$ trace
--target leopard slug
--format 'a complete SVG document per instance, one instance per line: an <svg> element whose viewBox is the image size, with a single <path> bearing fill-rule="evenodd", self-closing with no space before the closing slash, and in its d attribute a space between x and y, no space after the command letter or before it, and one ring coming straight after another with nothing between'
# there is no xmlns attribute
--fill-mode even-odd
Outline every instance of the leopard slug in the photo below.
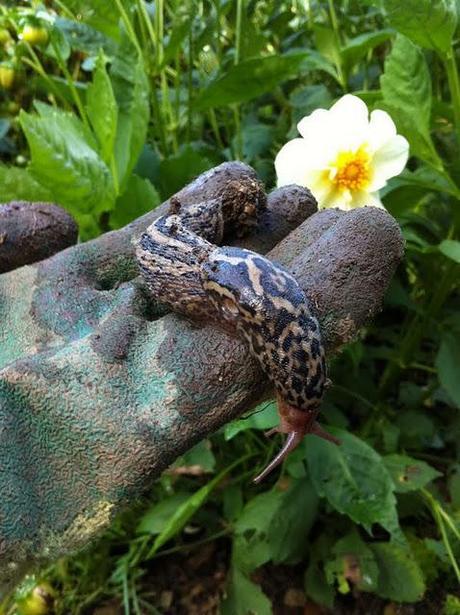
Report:
<svg viewBox="0 0 460 615"><path fill-rule="evenodd" d="M271 462L254 480L257 484L283 461L290 451L296 448L306 434L311 433L336 443L336 439L322 428L316 420L325 388L328 384L326 364L319 323L311 311L308 299L292 275L281 266L254 252L236 247L218 247L230 222L233 229L238 221L244 229L253 225L258 212L247 207L230 215L218 200L183 206L172 199L172 213L157 219L141 237L136 246L136 255L140 270L153 297L173 310L194 319L211 321L237 335L246 342L251 352L275 387L281 424L274 431L288 434L284 446Z"/></svg>

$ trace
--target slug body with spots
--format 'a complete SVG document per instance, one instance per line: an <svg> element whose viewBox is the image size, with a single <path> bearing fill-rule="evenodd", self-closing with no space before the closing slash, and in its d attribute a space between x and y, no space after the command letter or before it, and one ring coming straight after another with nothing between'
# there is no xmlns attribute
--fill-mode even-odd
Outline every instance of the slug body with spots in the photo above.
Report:
<svg viewBox="0 0 460 615"><path fill-rule="evenodd" d="M255 480L259 481L280 464L289 452L299 444L305 434L312 433L336 442L316 421L327 380L326 365L319 324L311 312L308 300L296 281L285 269L255 252L235 247L216 247L225 234L226 224L219 201L214 201L181 208L181 204L173 203L175 213L157 219L142 236L137 246L136 253L141 271L153 296L157 301L168 305L175 311L197 320L210 320L243 339L276 389L281 425L275 430L288 434L285 444L279 453ZM249 226L253 223L247 211L242 211L243 226ZM233 212L232 227L238 220L238 212Z"/></svg>

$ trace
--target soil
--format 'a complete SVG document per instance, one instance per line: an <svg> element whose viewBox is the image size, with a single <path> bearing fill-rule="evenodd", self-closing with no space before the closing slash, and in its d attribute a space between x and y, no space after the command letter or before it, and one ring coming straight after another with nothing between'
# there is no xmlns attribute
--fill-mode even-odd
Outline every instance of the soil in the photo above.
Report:
<svg viewBox="0 0 460 615"><path fill-rule="evenodd" d="M161 615L219 615L219 605L225 593L226 577L230 559L230 543L224 539L204 545L188 553L182 553L156 558L145 576L140 597L158 610ZM444 592L439 585L428 592L423 601L414 605L399 604L364 593L338 597L333 610L326 609L310 601L305 595L302 582L304 566L266 565L257 570L252 577L255 582L260 584L264 592L272 601L273 615L440 615L444 601ZM123 606L120 602L112 600L86 611L86 615L123 615ZM147 614L153 611L142 610L141 603L141 612Z"/></svg>

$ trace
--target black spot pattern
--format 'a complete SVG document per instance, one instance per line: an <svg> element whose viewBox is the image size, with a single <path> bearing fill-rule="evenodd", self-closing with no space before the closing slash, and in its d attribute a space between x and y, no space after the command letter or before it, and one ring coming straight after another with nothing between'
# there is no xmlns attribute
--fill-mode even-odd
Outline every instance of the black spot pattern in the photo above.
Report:
<svg viewBox="0 0 460 615"><path fill-rule="evenodd" d="M207 209L199 205L188 209L187 213L160 217L143 235L138 244L137 255L141 271L155 296L177 310L192 316L202 307L202 316L206 314L206 307L211 301L214 311L211 318L217 313L234 327L248 344L250 349L287 403L300 409L308 410L317 409L321 400L327 375L325 359L318 322L311 312L308 300L296 281L284 268L253 252L235 247L218 248L209 241L220 241L224 222L218 217L220 210L215 204Z"/></svg>

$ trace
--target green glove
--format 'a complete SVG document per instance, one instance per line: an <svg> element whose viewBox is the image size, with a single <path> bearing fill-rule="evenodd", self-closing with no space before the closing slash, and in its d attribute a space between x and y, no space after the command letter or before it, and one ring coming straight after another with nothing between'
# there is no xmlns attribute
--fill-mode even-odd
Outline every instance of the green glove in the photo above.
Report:
<svg viewBox="0 0 460 615"><path fill-rule="evenodd" d="M150 298L138 274L132 242L158 215L167 212L167 203L123 229L67 249L42 262L0 275L0 536L0 588L6 591L33 565L79 549L107 527L114 515L142 492L179 455L269 393L270 387L242 342L210 327L200 327L166 311ZM346 213L332 209L311 215L316 207L309 191L292 185L272 192L256 233L238 243L264 253L275 247L269 254L292 271L316 306L329 353L351 339L362 324L380 308L383 295L404 248L398 225L383 209L365 208ZM266 197L253 171L242 163L226 163L202 175L176 195L181 202L193 203L216 198L229 202L235 199L263 203Z"/></svg>

